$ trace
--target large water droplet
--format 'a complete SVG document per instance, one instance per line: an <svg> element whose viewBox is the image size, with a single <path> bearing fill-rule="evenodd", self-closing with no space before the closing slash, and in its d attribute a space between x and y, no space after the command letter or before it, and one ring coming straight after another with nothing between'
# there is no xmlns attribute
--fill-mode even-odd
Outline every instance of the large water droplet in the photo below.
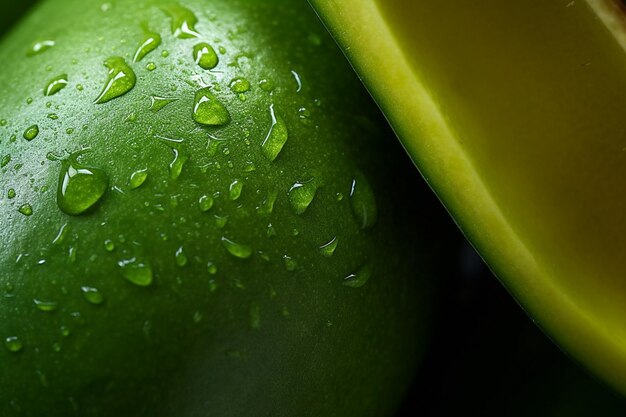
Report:
<svg viewBox="0 0 626 417"><path fill-rule="evenodd" d="M38 125L33 125L29 127L28 127L23 134L23 138L29 141L33 140L37 137L39 133L39 129Z"/></svg>
<svg viewBox="0 0 626 417"><path fill-rule="evenodd" d="M333 237L333 239L319 247L320 252L323 256L330 257L332 257L336 249L338 244L338 240L337 237Z"/></svg>
<svg viewBox="0 0 626 417"><path fill-rule="evenodd" d="M102 104L125 94L135 86L136 80L136 76L131 67L127 64L123 58L119 57L110 57L103 64L108 68L109 68L107 81L101 93L95 101L96 104Z"/></svg>
<svg viewBox="0 0 626 417"><path fill-rule="evenodd" d="M230 184L229 191L229 199L233 201L239 199L239 196L240 198L243 187L243 182L241 181L236 179Z"/></svg>
<svg viewBox="0 0 626 417"><path fill-rule="evenodd" d="M201 196L198 202L200 210L203 212L205 212L211 209L214 203L214 201L212 197L208 195L204 195L202 196Z"/></svg>
<svg viewBox="0 0 626 417"><path fill-rule="evenodd" d="M57 203L60 209L67 214L72 215L78 215L86 211L95 205L103 196L107 190L108 184L108 177L104 171L98 168L84 166L77 162L77 158L84 152L78 152L71 155L67 159L62 161L62 165L59 180L57 192Z"/></svg>
<svg viewBox="0 0 626 417"><path fill-rule="evenodd" d="M369 183L366 178L361 172L357 172L352 181L350 196L350 204L354 218L362 229L367 229L371 227L375 224L377 217L377 206L374 193Z"/></svg>
<svg viewBox="0 0 626 417"><path fill-rule="evenodd" d="M252 249L248 246L231 240L225 237L221 238L223 245L227 250L230 254L238 258L243 259L249 258L252 254Z"/></svg>
<svg viewBox="0 0 626 417"><path fill-rule="evenodd" d="M288 132L286 124L281 117L275 114L273 103L270 107L271 125L266 137L261 145L262 151L265 157L270 161L274 161L282 149L288 139Z"/></svg>
<svg viewBox="0 0 626 417"><path fill-rule="evenodd" d="M142 60L146 55L154 50L161 44L162 40L161 36L157 33L149 30L148 28L144 26L144 36L140 45L135 53L133 58L133 62L138 62Z"/></svg>
<svg viewBox="0 0 626 417"><path fill-rule="evenodd" d="M19 337L15 336L9 336L11 337L6 337L4 341L4 344L7 350L14 353L21 351L23 348L23 344Z"/></svg>
<svg viewBox="0 0 626 417"><path fill-rule="evenodd" d="M42 40L36 42L29 48L27 52L27 56L32 56L37 55L44 52L49 49L55 46L55 41L51 40Z"/></svg>
<svg viewBox="0 0 626 417"><path fill-rule="evenodd" d="M195 30L195 26L198 20L194 13L188 9L178 4L170 4L162 7L162 10L170 16L171 20L171 29L174 36L180 39L186 39L200 37L200 34Z"/></svg>
<svg viewBox="0 0 626 417"><path fill-rule="evenodd" d="M207 43L203 42L198 44L194 46L193 51L193 57L195 61L199 66L205 70L210 70L216 67L219 63L219 59L215 51L212 46Z"/></svg>
<svg viewBox="0 0 626 417"><path fill-rule="evenodd" d="M56 310L58 306L58 303L51 301L46 301L37 299L33 299L33 301L36 307L41 311L48 312L52 312Z"/></svg>
<svg viewBox="0 0 626 417"><path fill-rule="evenodd" d="M162 109L169 104L174 102L178 100L177 98L168 98L155 96L151 96L151 101L150 110L154 112L158 112Z"/></svg>
<svg viewBox="0 0 626 417"><path fill-rule="evenodd" d="M129 185L131 189L135 189L143 185L146 180L148 176L148 172L147 168L139 170L133 172L130 177L129 181Z"/></svg>
<svg viewBox="0 0 626 417"><path fill-rule="evenodd" d="M296 182L290 189L288 193L288 198L293 211L297 214L303 214L314 200L318 187L314 179L304 182Z"/></svg>
<svg viewBox="0 0 626 417"><path fill-rule="evenodd" d="M195 93L195 98L193 112L193 119L200 124L208 126L219 126L227 124L231 120L229 111L226 108L211 92L209 88L202 88Z"/></svg>
<svg viewBox="0 0 626 417"><path fill-rule="evenodd" d="M354 288L359 288L366 284L371 277L372 273L372 269L370 264L366 263L361 267L354 273L350 274L344 278L343 285Z"/></svg>
<svg viewBox="0 0 626 417"><path fill-rule="evenodd" d="M134 258L119 261L118 264L122 272L122 276L132 283L136 285L145 287L151 285L153 278L153 274L151 266L147 263L142 262L133 257Z"/></svg>
<svg viewBox="0 0 626 417"><path fill-rule="evenodd" d="M80 288L83 295L83 296L89 303L98 305L103 303L104 299L104 298L101 292L96 288L84 286Z"/></svg>
<svg viewBox="0 0 626 417"><path fill-rule="evenodd" d="M67 86L68 82L68 78L67 74L62 74L49 81L44 92L46 96L51 96L57 93Z"/></svg>

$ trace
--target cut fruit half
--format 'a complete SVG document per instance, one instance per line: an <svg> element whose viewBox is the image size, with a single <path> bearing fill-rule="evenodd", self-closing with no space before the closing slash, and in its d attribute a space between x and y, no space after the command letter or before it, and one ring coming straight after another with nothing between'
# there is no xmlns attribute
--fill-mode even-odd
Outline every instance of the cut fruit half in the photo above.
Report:
<svg viewBox="0 0 626 417"><path fill-rule="evenodd" d="M561 347L622 393L626 394L626 124L623 111L626 107L626 10L621 1L530 0L523 2L482 1L478 7L474 1L334 0L311 0L391 123L413 160L471 241L498 276L532 317Z"/></svg>

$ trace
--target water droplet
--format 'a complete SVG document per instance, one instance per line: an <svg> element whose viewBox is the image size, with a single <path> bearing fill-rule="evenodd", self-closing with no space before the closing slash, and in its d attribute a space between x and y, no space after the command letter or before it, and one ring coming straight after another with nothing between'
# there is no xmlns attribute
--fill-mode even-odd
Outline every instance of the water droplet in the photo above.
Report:
<svg viewBox="0 0 626 417"><path fill-rule="evenodd" d="M163 58L167 58L169 55L169 51L165 50L163 50L161 54L161 55Z"/></svg>
<svg viewBox="0 0 626 417"><path fill-rule="evenodd" d="M333 239L319 247L320 252L323 256L330 257L332 257L336 249L338 244L338 240L337 237L333 237Z"/></svg>
<svg viewBox="0 0 626 417"><path fill-rule="evenodd" d="M155 96L151 96L151 101L150 110L154 112L154 113L158 112L162 109L169 104L174 102L178 100L177 98L167 98Z"/></svg>
<svg viewBox="0 0 626 417"><path fill-rule="evenodd" d="M202 42L194 46L193 51L193 56L195 63L205 70L210 70L216 67L219 63L219 59L215 51L212 46L207 43Z"/></svg>
<svg viewBox="0 0 626 417"><path fill-rule="evenodd" d="M67 74L62 74L49 81L44 92L45 96L51 96L57 93L66 87L68 83L68 78Z"/></svg>
<svg viewBox="0 0 626 417"><path fill-rule="evenodd" d="M229 111L226 108L211 92L209 88L202 88L195 93L195 97L193 113L193 117L195 121L203 125L210 126L219 126L227 124L231 120Z"/></svg>
<svg viewBox="0 0 626 417"><path fill-rule="evenodd" d="M274 89L274 82L268 79L261 79L258 84L259 86L263 91L270 92Z"/></svg>
<svg viewBox="0 0 626 417"><path fill-rule="evenodd" d="M18 208L18 212L28 217L32 215L33 214L33 210L31 205L27 203L22 205Z"/></svg>
<svg viewBox="0 0 626 417"><path fill-rule="evenodd" d="M157 67L155 63L154 62L150 62L146 64L146 69L149 71L154 71Z"/></svg>
<svg viewBox="0 0 626 417"><path fill-rule="evenodd" d="M221 238L223 245L231 255L241 259L245 259L249 258L252 254L252 250L249 246L239 243L233 241L225 237Z"/></svg>
<svg viewBox="0 0 626 417"><path fill-rule="evenodd" d="M84 297L89 303L99 305L100 303L101 305L104 300L104 298L101 292L96 288L84 286L80 288Z"/></svg>
<svg viewBox="0 0 626 417"><path fill-rule="evenodd" d="M147 168L139 170L133 172L130 177L129 181L129 185L131 189L135 189L143 185L146 180L148 176L148 172Z"/></svg>
<svg viewBox="0 0 626 417"><path fill-rule="evenodd" d="M53 239L52 244L57 245L63 243L69 232L70 228L67 223L66 223L62 225L55 238Z"/></svg>
<svg viewBox="0 0 626 417"><path fill-rule="evenodd" d="M361 267L354 273L350 274L343 279L343 285L354 288L359 288L366 284L371 277L372 273L372 268L368 262Z"/></svg>
<svg viewBox="0 0 626 417"><path fill-rule="evenodd" d="M86 211L95 205L103 196L107 190L108 184L108 178L105 172L98 168L84 166L78 163L77 158L85 151L81 151L71 155L66 159L62 161L62 165L60 173L57 194L57 203L60 209L67 214L72 215L78 215Z"/></svg>
<svg viewBox="0 0 626 417"><path fill-rule="evenodd" d="M11 155L7 154L0 160L0 168L3 168L10 163L11 159Z"/></svg>
<svg viewBox="0 0 626 417"><path fill-rule="evenodd" d="M268 237L273 237L277 235L277 233L275 227L274 228L273 224L269 223L267 227L267 231L266 233Z"/></svg>
<svg viewBox="0 0 626 417"><path fill-rule="evenodd" d="M283 260L286 270L292 272L290 271L294 271L297 267L297 261L295 260L291 257L287 255L283 255Z"/></svg>
<svg viewBox="0 0 626 417"><path fill-rule="evenodd" d="M160 34L150 31L145 25L143 28L144 32L144 36L141 44L138 48L133 58L133 62L138 62L142 60L146 55L154 50L161 44L162 40Z"/></svg>
<svg viewBox="0 0 626 417"><path fill-rule="evenodd" d="M11 336L5 338L4 342L6 349L12 352L16 353L22 350L23 348L23 344L21 340L16 336Z"/></svg>
<svg viewBox="0 0 626 417"><path fill-rule="evenodd" d="M260 307L258 303L254 302L252 302L250 306L249 319L249 326L253 329L259 329L261 326L261 318Z"/></svg>
<svg viewBox="0 0 626 417"><path fill-rule="evenodd" d="M241 195L241 194L243 188L243 184L244 183L239 180L235 180L230 184L229 191L229 199L233 201L238 200Z"/></svg>
<svg viewBox="0 0 626 417"><path fill-rule="evenodd" d="M224 216L214 215L216 226L217 228L222 229L224 228L227 223L228 219L228 216Z"/></svg>
<svg viewBox="0 0 626 417"><path fill-rule="evenodd" d="M200 210L203 212L205 212L211 209L214 203L214 201L212 197L207 195L202 195L204 196L201 196L198 202Z"/></svg>
<svg viewBox="0 0 626 417"><path fill-rule="evenodd" d="M55 41L51 40L42 40L36 42L29 48L27 52L27 56L32 56L37 55L44 52L49 49L55 46Z"/></svg>
<svg viewBox="0 0 626 417"><path fill-rule="evenodd" d="M194 323L198 323L202 320L203 316L199 311L196 311L193 316L192 319L194 322Z"/></svg>
<svg viewBox="0 0 626 417"><path fill-rule="evenodd" d="M207 264L207 272L212 275L214 275L216 274L218 270L216 265L211 261L210 260Z"/></svg>
<svg viewBox="0 0 626 417"><path fill-rule="evenodd" d="M178 149L172 146L172 150L174 154L174 158L169 166L170 176L171 179L174 180L178 179L188 158L188 156Z"/></svg>
<svg viewBox="0 0 626 417"><path fill-rule="evenodd" d="M187 264L188 260L188 259L186 255L182 246L177 249L177 250L175 254L175 259L176 263L179 267L183 267Z"/></svg>
<svg viewBox="0 0 626 417"><path fill-rule="evenodd" d="M274 205L278 195L278 193L274 191L270 191L259 207L257 207L257 212L261 215L268 215L272 213L274 208Z"/></svg>
<svg viewBox="0 0 626 417"><path fill-rule="evenodd" d="M174 36L180 39L186 39L200 37L200 34L195 29L195 25L198 20L194 13L188 9L178 4L170 4L162 7L162 10L170 16L171 20L171 29Z"/></svg>
<svg viewBox="0 0 626 417"><path fill-rule="evenodd" d="M119 57L110 57L103 63L109 69L108 74L108 78L104 88L98 97L95 101L96 104L100 104L105 103L113 99L124 95L134 87L136 82L136 76L131 67L127 64L123 58Z"/></svg>
<svg viewBox="0 0 626 417"><path fill-rule="evenodd" d="M288 132L286 124L281 117L275 114L273 103L269 108L271 119L271 126L264 140L261 145L262 151L265 157L270 161L274 161L284 146L288 139Z"/></svg>
<svg viewBox="0 0 626 417"><path fill-rule="evenodd" d="M23 134L24 139L30 141L34 139L38 136L39 132L39 128L38 125L33 125L29 127L28 127Z"/></svg>
<svg viewBox="0 0 626 417"><path fill-rule="evenodd" d="M301 79L298 73L292 70L291 69L291 74L292 74L295 80L297 85L296 92L300 92L302 88L302 84Z"/></svg>
<svg viewBox="0 0 626 417"><path fill-rule="evenodd" d="M0 119L0 126L5 127L3 126L7 126L8 123L6 119Z"/></svg>
<svg viewBox="0 0 626 417"><path fill-rule="evenodd" d="M59 116L58 115L54 113L51 113L47 115L48 118L52 120L58 120Z"/></svg>
<svg viewBox="0 0 626 417"><path fill-rule="evenodd" d="M233 80L232 80L230 84L229 85L230 88L233 92L238 94L247 92L250 88L250 84L248 80L244 78L237 78Z"/></svg>
<svg viewBox="0 0 626 417"><path fill-rule="evenodd" d="M288 192L288 198L293 211L297 214L303 214L314 200L318 187L314 179L312 179L305 182L297 182L292 186Z"/></svg>
<svg viewBox="0 0 626 417"><path fill-rule="evenodd" d="M362 229L366 229L370 228L375 224L377 216L377 206L374 193L369 183L365 177L361 172L357 172L352 182L350 194L350 204L354 218Z"/></svg>
<svg viewBox="0 0 626 417"><path fill-rule="evenodd" d="M130 282L136 285L145 287L151 285L153 278L153 274L151 266L147 263L142 262L133 257L134 258L119 261L118 265L121 269L123 277L127 279Z"/></svg>
<svg viewBox="0 0 626 417"><path fill-rule="evenodd" d="M70 334L70 330L67 326L63 325L61 325L59 329L60 334L64 337L68 337Z"/></svg>
<svg viewBox="0 0 626 417"><path fill-rule="evenodd" d="M10 199L14 199L16 197L16 193L15 189L11 188L7 191L7 198Z"/></svg>
<svg viewBox="0 0 626 417"><path fill-rule="evenodd" d="M115 250L115 244L112 240L108 239L104 241L104 247L107 252L111 252Z"/></svg>
<svg viewBox="0 0 626 417"><path fill-rule="evenodd" d="M48 312L52 312L56 310L58 306L58 303L50 301L45 301L37 299L33 299L33 301L37 308L41 311Z"/></svg>

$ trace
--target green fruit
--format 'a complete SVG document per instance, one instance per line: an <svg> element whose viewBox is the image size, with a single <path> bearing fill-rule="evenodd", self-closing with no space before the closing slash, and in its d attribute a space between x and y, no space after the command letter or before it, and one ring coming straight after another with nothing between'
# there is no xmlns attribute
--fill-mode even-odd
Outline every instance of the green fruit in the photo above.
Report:
<svg viewBox="0 0 626 417"><path fill-rule="evenodd" d="M183 6L159 1L120 0L110 3L79 0L50 0L40 5L0 46L3 74L0 80L0 243L0 416L182 416L385 416L393 412L421 354L428 317L429 266L415 243L427 224L439 221L426 207L408 200L416 179L402 175L406 161L367 95L305 2L188 0ZM422 226L409 219L426 219Z"/></svg>
<svg viewBox="0 0 626 417"><path fill-rule="evenodd" d="M476 7L475 2L349 0L345 1L312 0L400 136L410 154L466 234L500 278L544 330L576 358L626 395L626 335L622 321L626 311L626 228L624 182L624 120L618 109L626 107L626 66L623 7L616 1L569 2L536 0L515 4L493 0Z"/></svg>

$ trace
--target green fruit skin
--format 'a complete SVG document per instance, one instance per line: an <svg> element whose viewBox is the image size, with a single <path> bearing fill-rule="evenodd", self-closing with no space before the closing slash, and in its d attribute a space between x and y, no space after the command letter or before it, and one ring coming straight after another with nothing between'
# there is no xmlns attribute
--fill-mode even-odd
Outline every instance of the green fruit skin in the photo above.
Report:
<svg viewBox="0 0 626 417"><path fill-rule="evenodd" d="M408 200L416 178L397 176L407 160L354 75L305 2L238 0L188 0L184 4L199 17L195 28L219 53L219 64L210 74L196 65L191 52L200 39L177 39L172 35L171 21L158 2L119 0L104 8L99 1L53 0L41 4L1 45L0 112L0 157L11 156L0 172L0 416L176 416L180 417L237 416L389 416L400 400L423 348L428 320L429 271L424 249L415 245L423 227L407 219L420 218L426 209ZM85 148L77 161L107 174L109 188L92 209L77 215L64 214L56 203L62 159ZM205 127L192 120L194 93L200 88L191 77L200 75L233 118L226 126ZM95 104L107 80L106 58L122 56L136 74L136 86L126 94L102 104ZM377 221L368 229L353 214L350 195L353 178L368 179L375 194ZM289 138L273 162L260 149L271 125L270 105L286 124ZM300 215L291 207L288 192L295 183L313 179L319 187L309 207ZM125 280L119 263L132 259L151 266L154 281L145 288ZM143 38L142 21L162 36L162 44L137 64L131 61ZM365 264L372 268L371 278L359 289L342 283ZM231 255L221 241L224 237L251 247L251 256L244 260ZM53 96L43 95L48 81L60 74L67 74L68 85ZM53 38L56 46L29 58L26 53L33 40ZM243 100L227 86L237 77L245 77L252 85ZM151 95L177 99L157 112L149 110ZM134 189L128 184L132 172L148 169L146 182ZM178 177L170 173L175 148L186 160ZM81 287L97 288L104 298L100 304L87 301ZM324 256L318 248L335 237L338 243L334 256ZM244 183L239 199L232 200L228 190L235 179ZM10 337L19 337L22 349L15 353L2 345ZM202 195L213 196L215 205L204 213L198 207ZM27 142L21 134L34 123L39 126L39 136ZM277 195L272 213L258 209L272 192ZM34 300L56 303L54 311L41 311ZM258 87L263 79L272 80L271 92ZM32 216L19 212L25 203L32 207ZM218 268L214 275L208 269L210 261ZM150 61L157 66L152 72L145 68Z"/></svg>

